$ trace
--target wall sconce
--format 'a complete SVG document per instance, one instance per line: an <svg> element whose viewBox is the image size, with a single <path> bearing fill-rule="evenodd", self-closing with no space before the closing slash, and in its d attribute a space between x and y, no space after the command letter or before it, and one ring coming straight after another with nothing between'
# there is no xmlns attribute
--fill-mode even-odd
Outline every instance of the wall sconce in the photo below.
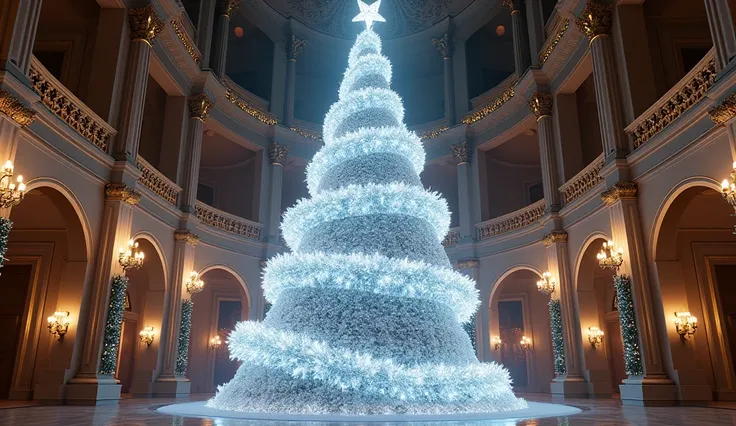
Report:
<svg viewBox="0 0 736 426"><path fill-rule="evenodd" d="M604 332L597 327L588 327L588 339L593 348L599 347L603 342Z"/></svg>
<svg viewBox="0 0 736 426"><path fill-rule="evenodd" d="M539 291L549 297L555 290L555 280L550 272L544 272L541 280L537 281L537 287Z"/></svg>
<svg viewBox="0 0 736 426"><path fill-rule="evenodd" d="M496 350L500 349L502 342L500 336L493 336L491 340L491 343L494 349L495 350Z"/></svg>
<svg viewBox="0 0 736 426"><path fill-rule="evenodd" d="M531 348L531 339L525 336L523 336L520 341L520 345L523 351L524 350L530 350Z"/></svg>
<svg viewBox="0 0 736 426"><path fill-rule="evenodd" d="M677 332L682 338L688 338L696 332L698 327L697 322L697 318L693 316L689 312L683 311L685 312L675 312L676 319L675 320L675 324Z"/></svg>
<svg viewBox="0 0 736 426"><path fill-rule="evenodd" d="M190 294L196 294L202 291L205 284L199 277L199 273L195 271L191 271L188 278L185 282L186 291Z"/></svg>
<svg viewBox="0 0 736 426"><path fill-rule="evenodd" d="M18 175L16 179L16 183L12 183L13 171L14 167L11 160L7 160L2 169L2 176L0 176L0 208L9 208L20 203L22 201L26 187L22 176Z"/></svg>
<svg viewBox="0 0 736 426"><path fill-rule="evenodd" d="M137 269L143 266L144 259L144 253L138 250L139 243L131 239L128 243L127 249L125 248L121 248L119 254L119 263L126 272L129 269Z"/></svg>
<svg viewBox="0 0 736 426"><path fill-rule="evenodd" d="M721 186L722 194L724 198L734 209L736 212L736 162L734 162L732 166L732 171L728 179L723 179Z"/></svg>
<svg viewBox="0 0 736 426"><path fill-rule="evenodd" d="M623 251L620 249L616 250L613 241L607 241L609 242L604 242L601 251L597 255L598 262L600 267L605 270L610 269L616 272L618 271L623 262Z"/></svg>
<svg viewBox="0 0 736 426"><path fill-rule="evenodd" d="M216 335L216 336L210 339L210 343L209 347L214 351L218 351L221 347L222 343L221 339L219 335Z"/></svg>
<svg viewBox="0 0 736 426"><path fill-rule="evenodd" d="M59 340L68 332L68 328L70 323L69 318L70 313L66 311L57 311L52 315L47 318L48 324L48 329L51 334L57 336Z"/></svg>
<svg viewBox="0 0 736 426"><path fill-rule="evenodd" d="M141 342L149 346L153 343L155 335L155 332L153 327L152 326L148 326L143 329L139 334Z"/></svg>

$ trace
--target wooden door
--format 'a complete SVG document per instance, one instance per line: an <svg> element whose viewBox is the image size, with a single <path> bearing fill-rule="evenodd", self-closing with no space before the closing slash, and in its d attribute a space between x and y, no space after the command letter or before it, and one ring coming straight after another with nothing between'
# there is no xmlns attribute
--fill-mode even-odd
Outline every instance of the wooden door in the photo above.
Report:
<svg viewBox="0 0 736 426"><path fill-rule="evenodd" d="M15 365L17 351L21 335L24 313L28 291L30 285L32 269L32 265L7 265L0 270L0 291L2 295L0 299L0 330L4 331L5 337L0 345L0 399L7 399L8 397Z"/></svg>

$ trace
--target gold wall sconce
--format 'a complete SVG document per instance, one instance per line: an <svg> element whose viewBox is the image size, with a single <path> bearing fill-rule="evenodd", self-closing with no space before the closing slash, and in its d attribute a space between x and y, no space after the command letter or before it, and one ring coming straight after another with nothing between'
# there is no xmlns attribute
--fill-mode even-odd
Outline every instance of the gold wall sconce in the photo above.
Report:
<svg viewBox="0 0 736 426"><path fill-rule="evenodd" d="M537 287L540 292L548 296L555 292L555 280L550 272L544 272L541 280L537 280Z"/></svg>
<svg viewBox="0 0 736 426"><path fill-rule="evenodd" d="M491 340L491 345L493 346L494 350L499 350L502 344L502 341L500 337L501 336L493 336Z"/></svg>
<svg viewBox="0 0 736 426"><path fill-rule="evenodd" d="M126 271L130 269L137 269L143 266L144 260L144 253L138 249L139 243L131 239L128 243L127 248L121 248L119 252L119 258L118 256L119 263L124 270Z"/></svg>
<svg viewBox="0 0 736 426"><path fill-rule="evenodd" d="M613 241L603 242L601 251L596 255L600 267L605 270L610 269L617 272L623 263L623 249L616 249Z"/></svg>
<svg viewBox="0 0 736 426"><path fill-rule="evenodd" d="M532 342L531 339L526 336L523 336L520 341L520 345L522 349L522 350L526 351L531 349Z"/></svg>
<svg viewBox="0 0 736 426"><path fill-rule="evenodd" d="M696 333L698 326L696 317L691 315L691 313L686 311L681 311L675 312L675 324L677 332L682 338L688 338L692 335Z"/></svg>
<svg viewBox="0 0 736 426"><path fill-rule="evenodd" d="M55 336L60 340L68 332L68 328L70 324L69 317L70 313L67 311L56 311L55 313L47 318L48 324L48 329L51 334Z"/></svg>
<svg viewBox="0 0 736 426"><path fill-rule="evenodd" d="M26 190L26 186L21 175L18 175L15 183L12 182L14 165L11 160L7 160L2 169L2 174L0 177L0 208L9 208L18 204L22 201Z"/></svg>
<svg viewBox="0 0 736 426"><path fill-rule="evenodd" d="M191 271L188 278L185 282L186 291L191 295L196 294L202 291L205 285L204 281L199 278L199 273L195 271Z"/></svg>
<svg viewBox="0 0 736 426"><path fill-rule="evenodd" d="M153 343L155 335L154 327L150 326L146 326L139 334L141 342L149 346Z"/></svg>
<svg viewBox="0 0 736 426"><path fill-rule="evenodd" d="M591 345L594 349L602 345L604 336L604 332L597 327L593 326L588 328L588 339Z"/></svg>
<svg viewBox="0 0 736 426"><path fill-rule="evenodd" d="M221 347L222 343L221 339L219 335L216 335L216 336L210 339L210 343L209 345L210 349L214 351L218 351Z"/></svg>

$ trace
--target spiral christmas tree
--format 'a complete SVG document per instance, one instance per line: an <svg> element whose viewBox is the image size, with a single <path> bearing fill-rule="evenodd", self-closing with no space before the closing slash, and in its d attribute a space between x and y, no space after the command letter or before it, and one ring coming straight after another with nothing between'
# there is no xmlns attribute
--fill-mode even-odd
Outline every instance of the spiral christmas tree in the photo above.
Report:
<svg viewBox="0 0 736 426"><path fill-rule="evenodd" d="M437 194L424 190L419 175L424 168L425 154L419 138L403 124L404 111L400 97L390 89L391 63L381 53L381 39L371 28L372 22L383 20L377 12L380 1L368 6L361 2L361 13L357 19L366 21L367 29L359 35L349 54L348 67L339 90L339 99L324 118L324 146L307 168L307 182L311 198L301 200L285 213L281 229L291 252L271 259L264 272L264 294L272 306L265 321L239 323L228 339L231 356L243 362L233 379L219 389L207 406L219 409L258 413L341 414L422 414L477 413L526 408L526 402L512 393L508 371L495 363L479 363L463 325L475 312L479 303L474 281L453 270L441 242L449 229L450 215L446 202Z"/></svg>

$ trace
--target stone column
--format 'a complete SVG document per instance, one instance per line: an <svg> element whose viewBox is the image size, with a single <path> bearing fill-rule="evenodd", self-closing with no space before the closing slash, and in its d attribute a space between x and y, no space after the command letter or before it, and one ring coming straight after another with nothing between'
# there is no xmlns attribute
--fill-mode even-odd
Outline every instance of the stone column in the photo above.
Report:
<svg viewBox="0 0 736 426"><path fill-rule="evenodd" d="M197 190L199 178L199 172L204 124L213 103L204 93L200 93L189 98L188 102L190 113L187 127L187 131L185 153L186 151L183 173L181 205L181 211L194 215L197 198Z"/></svg>
<svg viewBox="0 0 736 426"><path fill-rule="evenodd" d="M128 54L125 84L123 90L124 96L118 126L118 130L113 147L113 157L118 161L127 161L135 165L139 145L149 71L150 53L157 34L164 28L164 24L151 4L141 8L130 9L128 13L131 41Z"/></svg>
<svg viewBox="0 0 736 426"><path fill-rule="evenodd" d="M290 128L294 115L295 92L296 84L296 64L297 58L307 41L306 39L301 39L294 35L292 35L291 40L286 47L287 58L286 71L285 93L284 108L284 127Z"/></svg>
<svg viewBox="0 0 736 426"><path fill-rule="evenodd" d="M219 0L202 0L200 6L199 14L196 31L196 41L197 47L202 56L199 64L201 69L207 69L211 67L212 48L213 32L215 16L215 10Z"/></svg>
<svg viewBox="0 0 736 426"><path fill-rule="evenodd" d="M444 69L444 85L445 107L445 117L449 128L456 124L455 119L455 104L454 81L454 75L452 55L453 43L449 33L445 33L441 38L433 38L432 40L434 45L442 56Z"/></svg>
<svg viewBox="0 0 736 426"><path fill-rule="evenodd" d="M32 52L42 5L42 0L9 0L4 2L2 13L2 18L5 29L0 36L0 59L2 63L2 69L8 71L21 81L26 80L29 72Z"/></svg>
<svg viewBox="0 0 736 426"><path fill-rule="evenodd" d="M288 146L282 145L274 141L270 146L268 152L269 157L270 191L270 202L267 233L267 240L269 244L266 257L269 258L274 254L276 249L281 246L280 239L280 227L281 207L283 172L283 164L288 153Z"/></svg>
<svg viewBox="0 0 736 426"><path fill-rule="evenodd" d="M457 164L458 192L458 205L460 241L472 241L474 234L474 224L472 220L470 184L472 179L471 156L471 152L468 147L466 140L461 143L451 146L453 157Z"/></svg>
<svg viewBox="0 0 736 426"><path fill-rule="evenodd" d="M514 48L515 69L517 77L521 77L529 66L529 44L527 35L527 28L520 10L521 6L522 0L503 0L503 5L510 10L512 18L513 44Z"/></svg>
<svg viewBox="0 0 736 426"><path fill-rule="evenodd" d="M457 123L461 122L462 118L470 110L467 77L467 68L465 42L467 40L455 40L453 47L453 74L454 86L453 90L455 95L455 117L454 122Z"/></svg>
<svg viewBox="0 0 736 426"><path fill-rule="evenodd" d="M728 63L736 56L736 37L729 7L729 2L721 0L705 0L705 6L711 34L715 50L716 64L716 71L719 71L727 67Z"/></svg>
<svg viewBox="0 0 736 426"><path fill-rule="evenodd" d="M223 79L225 75L226 67L227 50L230 24L230 19L232 15L236 10L239 4L240 0L220 0L217 2L216 15L217 15L214 33L213 48L211 66L213 72L219 79Z"/></svg>
<svg viewBox="0 0 736 426"><path fill-rule="evenodd" d="M637 188L635 183L619 181L601 194L601 198L607 204L610 216L612 237L616 247L623 250L623 264L618 274L629 276L634 303L635 314L639 337L639 345L644 376L629 376L620 387L622 403L639 405L648 401L672 402L676 400L676 390L673 382L669 379L663 364L662 350L658 337L658 330L667 330L661 304L655 301L656 294L652 294L649 280L644 242L645 238L641 229L637 201Z"/></svg>
<svg viewBox="0 0 736 426"><path fill-rule="evenodd" d="M543 186L544 195L548 211L553 212L559 211L561 207L559 192L555 139L554 126L552 117L553 101L553 97L550 93L542 92L537 92L529 99L528 104L531 111L537 118L539 146L542 170Z"/></svg>
<svg viewBox="0 0 736 426"><path fill-rule="evenodd" d="M120 384L113 376L99 373L112 280L113 276L125 274L117 259L118 248L126 246L130 236L133 208L140 199L140 194L133 187L123 183L109 183L105 189L105 200L102 215L102 223L95 259L95 271L92 285L85 289L80 309L77 339L83 340L81 357L76 375L70 381L66 390L66 402L70 404L116 404L120 397Z"/></svg>
<svg viewBox="0 0 736 426"><path fill-rule="evenodd" d="M625 126L623 118L620 98L621 88L619 83L613 43L611 37L611 31L613 19L614 5L606 3L599 3L593 0L588 0L585 8L576 21L578 27L590 40L590 47L592 58L596 98L603 146L603 152L607 163L617 158L625 158L628 148L628 142L623 131Z"/></svg>
<svg viewBox="0 0 736 426"><path fill-rule="evenodd" d="M526 11L529 41L529 45L531 60L531 64L534 66L539 65L539 54L546 39L544 29L545 24L540 0L525 0Z"/></svg>

